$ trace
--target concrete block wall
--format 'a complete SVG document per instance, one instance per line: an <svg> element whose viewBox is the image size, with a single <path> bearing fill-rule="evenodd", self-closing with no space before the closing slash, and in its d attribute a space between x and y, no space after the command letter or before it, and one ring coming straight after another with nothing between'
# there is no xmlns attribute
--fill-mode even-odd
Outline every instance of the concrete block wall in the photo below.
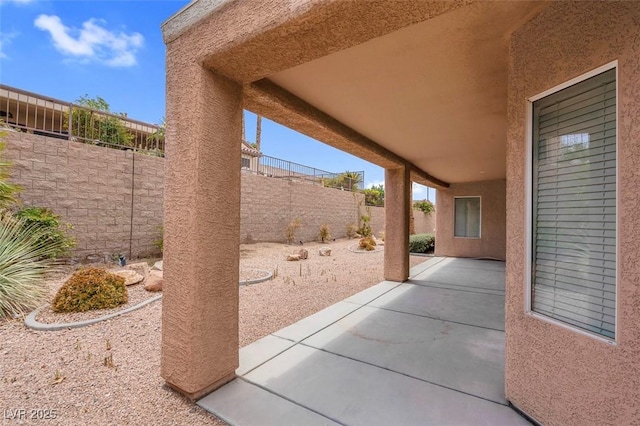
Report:
<svg viewBox="0 0 640 426"><path fill-rule="evenodd" d="M321 226L327 223L333 238L342 238L346 236L348 224L358 224L358 206L363 200L362 194L322 187L308 183L255 175L250 173L242 173L241 221L241 243L248 243L260 241L285 242L288 225L296 219L300 219L300 226L296 234L296 240L309 241L316 240Z"/></svg>
<svg viewBox="0 0 640 426"><path fill-rule="evenodd" d="M417 234L422 233L430 233L435 234L436 214L435 210L429 215L425 215L421 210L413 209L415 233ZM379 236L381 231L384 231L385 211L384 207L370 207L371 217L371 227L376 236ZM361 209L366 212L365 208Z"/></svg>
<svg viewBox="0 0 640 426"><path fill-rule="evenodd" d="M133 258L159 254L155 242L160 239L163 214L164 159L150 156L20 132L7 131L5 156L13 165L12 180L23 187L20 197L24 205L50 208L73 227L70 232L78 242L73 255L81 258L91 254L123 254L128 257L130 240ZM365 207L363 194L322 187L305 182L266 177L247 172L242 174L241 195L241 243L285 242L288 225L297 218L301 221L295 240L317 241L320 226L327 223L333 238L345 238L349 224L358 225L359 216L370 212L372 230L378 237L384 229L384 207ZM421 211L414 211L416 232L432 232L435 225L435 214L426 217Z"/></svg>
<svg viewBox="0 0 640 426"><path fill-rule="evenodd" d="M5 139L6 145L4 156L13 163L12 180L23 187L20 197L24 206L48 207L74 227L68 232L75 237L77 244L73 254L79 258L90 254L122 254L133 258L150 255L159 252L153 243L160 238L163 215L163 191L164 159L85 144L8 130Z"/></svg>

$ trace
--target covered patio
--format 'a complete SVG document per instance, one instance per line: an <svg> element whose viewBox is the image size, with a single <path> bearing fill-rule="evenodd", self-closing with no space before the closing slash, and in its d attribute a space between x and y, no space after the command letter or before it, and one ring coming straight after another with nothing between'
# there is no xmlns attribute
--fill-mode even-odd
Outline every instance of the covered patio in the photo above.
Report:
<svg viewBox="0 0 640 426"><path fill-rule="evenodd" d="M272 403L311 418L349 423L387 419L441 423L476 423L501 415L519 417L504 404L508 402L543 424L634 424L640 422L640 312L640 264L638 260L640 132L640 9L637 2L522 1L315 1L195 0L162 25L167 51L167 113L165 187L162 376L168 385L195 401L232 382L205 402L234 423L252 422L235 411L224 411L226 398L251 391L257 402L247 413ZM238 342L238 247L240 240L240 145L243 108L385 168L385 218L384 284L319 316L322 324L299 323L239 353ZM436 255L457 258L491 258L506 261L501 271L480 271L491 263L457 259L453 265L434 264L422 274L410 274L408 250L411 181L437 188ZM471 286L476 277L504 273L505 287ZM359 372L342 391L338 379L352 370ZM422 344L441 338L433 351ZM362 403L351 406L346 402L355 394Z"/></svg>
<svg viewBox="0 0 640 426"><path fill-rule="evenodd" d="M529 424L508 406L504 394L504 262L453 258L432 258L411 269L411 278L403 284L385 281L241 349L238 378L198 401L199 405L232 425L332 424L403 425Z"/></svg>

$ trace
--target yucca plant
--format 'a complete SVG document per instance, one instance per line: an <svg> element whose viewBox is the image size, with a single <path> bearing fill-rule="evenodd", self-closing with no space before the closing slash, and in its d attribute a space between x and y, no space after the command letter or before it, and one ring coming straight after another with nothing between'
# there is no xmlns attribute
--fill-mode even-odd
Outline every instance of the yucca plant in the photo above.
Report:
<svg viewBox="0 0 640 426"><path fill-rule="evenodd" d="M43 284L45 272L55 264L50 258L52 253L60 249L53 244L43 244L41 230L35 225L25 225L24 221L13 217L9 213L0 214L0 319L24 313L38 306L47 294L46 288Z"/></svg>

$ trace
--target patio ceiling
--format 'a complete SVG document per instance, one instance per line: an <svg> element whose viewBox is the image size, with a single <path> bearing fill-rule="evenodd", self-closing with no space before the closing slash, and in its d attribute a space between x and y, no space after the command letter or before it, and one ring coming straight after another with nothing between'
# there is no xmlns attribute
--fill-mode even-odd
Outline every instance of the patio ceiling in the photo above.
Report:
<svg viewBox="0 0 640 426"><path fill-rule="evenodd" d="M205 66L244 85L244 104L245 108L335 147L387 168L408 165L413 181L445 188L451 183L504 179L506 174L507 88L508 51L510 34L544 7L547 1L502 2L469 0L451 1L415 1L373 0L365 2L300 0L293 2L269 2L256 9L254 2L241 0L196 0L163 25L165 41L176 50L188 50Z"/></svg>
<svg viewBox="0 0 640 426"><path fill-rule="evenodd" d="M274 83L437 178L450 183L504 179L506 174L507 87L508 46L510 33L540 10L545 4L538 2L489 2L473 4L343 50L277 73L267 78Z"/></svg>

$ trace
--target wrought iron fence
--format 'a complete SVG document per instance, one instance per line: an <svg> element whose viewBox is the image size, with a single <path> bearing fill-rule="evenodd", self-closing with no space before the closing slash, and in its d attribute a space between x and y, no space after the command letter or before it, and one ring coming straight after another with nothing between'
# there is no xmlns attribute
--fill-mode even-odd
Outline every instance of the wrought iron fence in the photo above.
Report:
<svg viewBox="0 0 640 426"><path fill-rule="evenodd" d="M364 180L364 171L335 173L270 156L261 155L258 162L257 173L268 177L281 178L292 180L303 181L314 184L350 191L360 191Z"/></svg>
<svg viewBox="0 0 640 426"><path fill-rule="evenodd" d="M59 100L0 84L0 118L6 125L30 133L119 149L130 149L158 156L164 156L164 136L162 127L128 118L123 114L118 114L92 109L85 106Z"/></svg>

